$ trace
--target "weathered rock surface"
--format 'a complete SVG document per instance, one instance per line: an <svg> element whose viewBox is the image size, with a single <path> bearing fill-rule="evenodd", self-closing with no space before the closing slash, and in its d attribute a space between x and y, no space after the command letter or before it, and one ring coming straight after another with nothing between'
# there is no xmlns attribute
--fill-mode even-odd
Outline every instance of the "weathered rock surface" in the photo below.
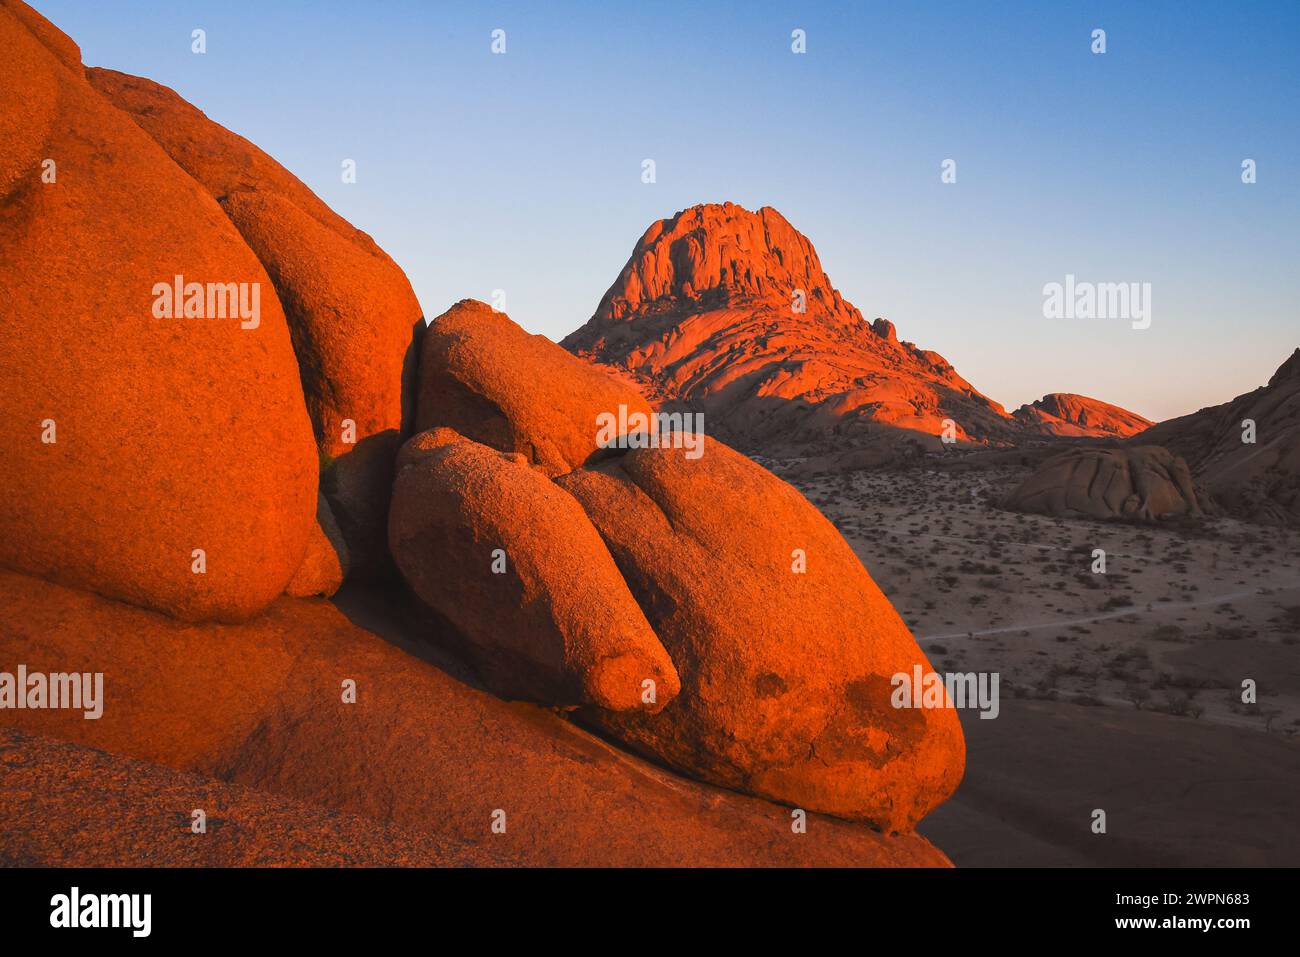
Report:
<svg viewBox="0 0 1300 957"><path fill-rule="evenodd" d="M753 212L730 203L698 205L652 225L637 243L627 264L588 322L561 342L573 353L633 375L649 397L665 402L678 402L705 413L710 432L749 452L799 454L816 445L819 451L841 451L861 441L874 441L882 427L906 435L940 436L946 418L954 421L958 441L1002 441L1020 428L999 404L980 394L938 354L898 340L893 324L881 318L870 324L831 285L810 242L770 206Z"/></svg>
<svg viewBox="0 0 1300 957"><path fill-rule="evenodd" d="M541 335L531 335L485 303L464 299L432 322L424 338L421 353L417 423L419 431L444 426L500 451L521 453L535 466L550 476L566 473L599 453L597 417L603 413L618 416L620 404L632 412L650 413L649 403L632 387L617 381L568 354Z"/></svg>
<svg viewBox="0 0 1300 957"><path fill-rule="evenodd" d="M467 866L494 863L491 846L466 849L463 844L244 787L8 728L0 728L0 867L248 867ZM192 810L204 810L206 833L191 833Z"/></svg>
<svg viewBox="0 0 1300 957"><path fill-rule="evenodd" d="M625 754L552 714L525 703L510 704L466 686L351 623L330 603L281 598L262 616L242 626L192 625L38 580L0 572L0 645L7 661L23 662L33 671L99 670L106 675L103 717L87 722L78 711L0 710L0 724L390 824L393 828L429 835L444 845L461 844L476 863L625 866L756 865L943 866L947 860L927 842L913 835L890 837L851 823L810 815L807 835L792 834L788 809L685 780ZM376 627L412 635L411 624L376 620ZM356 681L356 704L341 701L342 682ZM490 830L495 810L506 812L506 834ZM372 611L377 619L393 610L380 602Z"/></svg>
<svg viewBox="0 0 1300 957"><path fill-rule="evenodd" d="M1277 370L1266 385L1226 403L1160 423L1134 437L1133 442L1161 445L1187 460L1199 482L1209 491L1215 502L1234 515L1258 523L1300 525L1300 349L1296 350ZM1253 444L1242 440L1248 434L1247 421L1254 423Z"/></svg>
<svg viewBox="0 0 1300 957"><path fill-rule="evenodd" d="M448 428L415 435L401 451L390 517L390 544L396 564L417 596L457 629L462 653L473 662L489 687L502 696L564 706L587 704L614 710L658 710L679 691L674 666L629 591L604 544L577 502L516 453L503 453L468 440Z"/></svg>
<svg viewBox="0 0 1300 957"><path fill-rule="evenodd" d="M90 83L129 116L214 197L266 269L288 318L307 406L325 467L349 472L346 477L325 480L327 495L338 485L362 485L363 495L332 495L331 505L340 513L355 567L372 574L383 561L387 494L392 483L392 461L414 402L415 335L423 330L422 311L403 272L366 234L342 219L297 178L252 143L216 123L171 90L149 80L103 69L88 69ZM382 445L382 454L357 453L361 445Z"/></svg>
<svg viewBox="0 0 1300 957"><path fill-rule="evenodd" d="M1032 431L1044 435L1068 437L1128 437L1149 428L1153 423L1141 416L1114 405L1084 396L1067 393L1051 393L1031 404L1023 405L1012 414Z"/></svg>
<svg viewBox="0 0 1300 957"><path fill-rule="evenodd" d="M0 191L0 282L5 302L0 318L0 402L9 425L0 434L0 564L186 618L236 620L255 614L283 590L302 562L311 530L317 495L316 454L285 318L266 271L214 200L170 160L154 141L85 82L75 45L21 2L0 3ZM245 283L260 290L257 326L243 329L240 318L156 317L157 283L170 287L179 274L188 283ZM195 574L195 549L205 552L206 572Z"/></svg>
<svg viewBox="0 0 1300 957"><path fill-rule="evenodd" d="M837 530L793 488L716 440L707 440L703 456L693 462L675 449L638 450L556 479L590 514L678 671L683 690L659 715L587 713L586 718L637 748L691 774L722 785L809 809L866 821L887 830L906 830L955 789L962 775L965 746L953 709L898 709L891 704L894 674L932 671L907 628Z"/></svg>
<svg viewBox="0 0 1300 957"><path fill-rule="evenodd" d="M1187 464L1164 448L1151 446L1118 448L1092 448L1071 450L1047 459L1008 497L1005 504L1009 509L1053 515L1079 515L1093 518L1145 521L1202 515L1203 509Z"/></svg>

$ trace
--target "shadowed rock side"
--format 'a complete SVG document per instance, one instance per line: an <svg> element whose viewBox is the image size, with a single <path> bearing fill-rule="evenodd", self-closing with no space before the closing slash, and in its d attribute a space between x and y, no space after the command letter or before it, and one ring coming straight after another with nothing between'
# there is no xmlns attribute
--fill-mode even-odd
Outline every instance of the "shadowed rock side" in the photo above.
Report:
<svg viewBox="0 0 1300 957"><path fill-rule="evenodd" d="M1071 450L1047 459L1007 498L1005 506L1013 510L1055 515L1077 515L1100 519L1119 519L1145 521L1202 515L1202 507L1186 462L1161 447L1145 446L1133 448Z"/></svg>
<svg viewBox="0 0 1300 957"><path fill-rule="evenodd" d="M530 334L483 302L463 299L431 323L422 343L417 426L421 431L440 426L448 427L473 440L505 452L518 452L548 475L564 474L597 454L597 416L604 412L617 414L620 404L632 411L649 412L650 407L640 393L571 356L543 336Z"/></svg>
<svg viewBox="0 0 1300 957"><path fill-rule="evenodd" d="M75 45L24 5L4 0L0 11L0 204L0 285L6 301L0 315L0 403L10 424L0 435L0 564L186 618L236 620L255 614L283 590L304 560L317 502L316 454L284 313L262 265L215 202L123 113L107 103L84 79ZM187 282L259 284L261 313L256 328L241 328L241 318L192 318L155 316L156 284L171 284L178 274ZM206 570L195 573L196 549L203 550Z"/></svg>
<svg viewBox="0 0 1300 957"><path fill-rule="evenodd" d="M329 597L337 591L346 577L350 563L348 546L325 495L320 493L317 502L317 522L310 537L304 561L286 587L285 593L295 597Z"/></svg>
<svg viewBox="0 0 1300 957"><path fill-rule="evenodd" d="M502 453L466 439L447 428L415 435L401 451L390 519L390 543L397 565L417 596L465 637L460 649L495 693L564 707L588 704L615 710L646 708L657 711L678 692L679 682L671 661L625 585L602 540L577 503L517 453ZM650 701L642 702L645 681L652 681Z"/></svg>
<svg viewBox="0 0 1300 957"><path fill-rule="evenodd" d="M1033 403L1024 405L1012 414L1033 432L1049 436L1072 437L1128 437L1149 428L1153 423L1141 416L1105 402L1084 396L1066 393L1052 393Z"/></svg>
<svg viewBox="0 0 1300 957"><path fill-rule="evenodd" d="M808 809L869 821L886 830L907 830L957 788L964 764L963 738L954 710L897 708L891 703L893 674L932 670L907 628L837 530L793 488L718 441L709 440L703 457L692 463L678 449L640 450L556 480L579 500L597 526L681 675L682 691L659 715L586 713L584 717L637 748L703 779Z"/></svg>
<svg viewBox="0 0 1300 957"><path fill-rule="evenodd" d="M396 830L429 837L443 847L461 846L472 862L547 865L748 865L943 866L947 859L915 835L892 837L846 822L810 815L807 835L791 834L790 810L673 776L611 747L547 711L473 690L347 621L337 609L325 602L280 598L263 616L242 626L191 625L38 580L0 572L0 648L33 671L63 671L70 660L86 671L104 671L106 701L102 718L87 722L78 711L0 710L0 724L247 787L344 813L385 821ZM356 681L356 704L341 702L341 682ZM491 833L493 811L506 812L506 834ZM8 828L0 831L0 848L14 847ZM88 643L86 635L112 635L113 641ZM0 792L14 779L0 774Z"/></svg>
<svg viewBox="0 0 1300 957"><path fill-rule="evenodd" d="M1218 505L1246 520L1271 524L1300 524L1300 349L1296 350L1277 370L1266 385L1226 403L1160 423L1134 437L1134 443L1162 445L1187 460L1197 478ZM1248 434L1247 420L1253 424L1253 443L1243 440Z"/></svg>
<svg viewBox="0 0 1300 957"><path fill-rule="evenodd" d="M255 867L458 866L493 863L491 846L468 850L460 843L251 789L12 729L0 728L0 867ZM205 811L207 831L200 836L191 832L192 813L197 807Z"/></svg>
<svg viewBox="0 0 1300 957"><path fill-rule="evenodd" d="M255 145L215 123L173 91L149 80L93 67L85 72L92 85L157 141L175 162L198 181L216 200L268 272L288 318L308 409L327 474L322 483L348 542L353 565L362 573L373 573L384 561L387 499L406 406L414 401L415 333L422 328L422 311L403 272L369 237L336 214L305 185Z"/></svg>
<svg viewBox="0 0 1300 957"><path fill-rule="evenodd" d="M938 354L898 340L893 325L882 318L870 325L831 285L810 242L769 206L753 212L730 203L698 205L652 225L638 242L628 262L590 320L561 343L576 354L633 374L653 398L705 411L711 432L744 449L774 454L795 451L830 451L880 438L882 431L898 439L940 436L945 418L955 420L957 438L984 441L1006 439L1020 428L1001 406L979 393Z"/></svg>

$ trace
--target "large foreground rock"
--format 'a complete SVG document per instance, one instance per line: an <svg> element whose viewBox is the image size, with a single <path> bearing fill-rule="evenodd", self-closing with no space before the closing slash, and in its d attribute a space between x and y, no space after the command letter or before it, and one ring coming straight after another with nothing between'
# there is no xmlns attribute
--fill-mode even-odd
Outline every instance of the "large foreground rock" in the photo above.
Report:
<svg viewBox="0 0 1300 957"><path fill-rule="evenodd" d="M1071 450L1046 459L1003 503L1010 509L1051 515L1144 521L1201 515L1203 511L1187 463L1165 449L1157 447Z"/></svg>
<svg viewBox="0 0 1300 957"><path fill-rule="evenodd" d="M589 713L586 718L641 750L706 780L808 809L867 821L887 830L906 830L954 790L962 775L965 746L955 712L949 708L901 709L891 706L894 674L932 671L907 628L838 531L793 488L718 441L707 440L703 456L693 462L677 449L639 450L557 479L590 515L677 668L683 688L659 715Z"/></svg>
<svg viewBox="0 0 1300 957"><path fill-rule="evenodd" d="M650 406L635 389L617 381L568 354L543 336L528 334L506 316L480 301L462 300L431 323L422 343L417 427L422 431L443 425L497 450L520 453L549 476L571 471L599 453L597 417L603 413L618 416L620 404L630 412L650 413Z"/></svg>
<svg viewBox="0 0 1300 957"><path fill-rule="evenodd" d="M497 694L557 705L589 704L608 709L659 709L678 692L679 682L671 661L634 600L601 539L577 503L516 453L502 453L468 440L448 428L419 434L401 450L390 518L390 543L395 562L418 597L457 629L460 649Z"/></svg>
<svg viewBox="0 0 1300 957"><path fill-rule="evenodd" d="M84 720L79 711L0 710L0 724L219 779L461 844L476 861L539 865L745 865L934 866L947 864L942 854L916 836L890 837L851 823L810 815L807 834L792 834L790 810L685 780L620 752L551 713L476 691L352 624L327 602L281 598L263 616L242 626L191 625L38 580L0 572L0 644L5 662L24 662L31 671L103 671L106 704L100 720ZM343 681L356 681L356 704L342 702ZM506 833L492 833L493 813L505 812ZM407 626L375 623L399 637Z"/></svg>
<svg viewBox="0 0 1300 957"><path fill-rule="evenodd" d="M415 335L423 330L422 311L403 272L366 234L342 219L297 178L254 144L217 124L170 89L146 79L101 68L86 71L92 85L125 112L214 197L266 269L288 317L306 401L324 464L333 473L323 483L348 539L354 569L374 572L384 555L385 509L401 432L414 406Z"/></svg>
<svg viewBox="0 0 1300 957"><path fill-rule="evenodd" d="M4 0L0 11L0 262L0 401L6 424L0 435L0 564L190 619L236 620L256 613L283 590L303 560L316 511L317 458L285 317L266 271L214 200L127 116L103 100L83 78L75 45L23 4ZM185 282L242 284L259 291L260 316L254 328L239 318L156 317L156 284L170 286L179 274ZM199 548L207 571L194 572Z"/></svg>

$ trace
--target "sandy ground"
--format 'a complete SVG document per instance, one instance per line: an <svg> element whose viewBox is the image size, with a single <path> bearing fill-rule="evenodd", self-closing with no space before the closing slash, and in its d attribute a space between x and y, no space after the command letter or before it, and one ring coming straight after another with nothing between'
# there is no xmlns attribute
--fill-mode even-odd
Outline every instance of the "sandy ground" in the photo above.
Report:
<svg viewBox="0 0 1300 957"><path fill-rule="evenodd" d="M967 776L957 795L919 828L961 866L1021 864L1300 864L1300 830L1294 822L1300 783L1300 534L1221 520L1187 528L1059 519L1004 512L996 503L1027 474L1017 467L858 472L795 482L846 535L940 672L998 672L1002 713L993 721L964 713L969 749ZM1107 834L1091 833L1092 810L1107 812ZM1242 703L1242 681L1256 682L1257 704ZM1106 552L1105 574L1094 573L1094 548Z"/></svg>

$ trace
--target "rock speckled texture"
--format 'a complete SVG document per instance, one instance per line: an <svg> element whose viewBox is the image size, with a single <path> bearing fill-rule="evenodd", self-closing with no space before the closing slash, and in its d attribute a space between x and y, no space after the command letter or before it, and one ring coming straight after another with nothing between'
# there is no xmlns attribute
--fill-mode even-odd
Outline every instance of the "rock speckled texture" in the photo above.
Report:
<svg viewBox="0 0 1300 957"><path fill-rule="evenodd" d="M679 671L683 690L658 716L589 714L589 719L639 749L706 780L805 808L867 821L887 830L906 830L955 789L962 775L965 743L953 709L899 709L891 704L894 674L933 671L909 631L837 530L795 489L719 442L710 440L701 459L690 461L677 449L640 450L558 479L586 508Z"/></svg>
<svg viewBox="0 0 1300 957"><path fill-rule="evenodd" d="M327 476L323 484L348 538L353 568L372 575L384 565L385 506L392 479L392 463L414 403L415 340L423 330L422 311L403 272L366 234L342 219L297 178L252 143L216 123L171 90L149 80L95 67L86 71L91 84L132 119L213 196L265 268L287 315L305 398L326 469L344 474Z"/></svg>
<svg viewBox="0 0 1300 957"><path fill-rule="evenodd" d="M416 435L402 450L390 517L390 543L396 563L417 596L465 637L462 650L497 694L557 705L589 704L608 709L659 709L678 692L679 682L671 661L630 593L602 540L578 503L516 453L503 453L467 440L447 428ZM653 703L642 704L644 681L653 681Z"/></svg>
<svg viewBox="0 0 1300 957"><path fill-rule="evenodd" d="M0 572L0 647L33 670L60 670L70 661L105 674L105 708L99 721L66 711L0 710L0 724L378 821L449 844L464 844L474 863L610 866L772 865L947 866L946 857L917 835L890 837L856 824L810 815L807 835L792 834L788 809L679 778L616 749L547 711L475 690L349 622L326 602L281 598L262 617L242 625L190 624L23 576ZM341 682L356 681L357 703L342 703ZM506 811L507 833L491 833L492 813ZM114 635L112 642L87 642L87 635Z"/></svg>
<svg viewBox="0 0 1300 957"><path fill-rule="evenodd" d="M0 436L0 564L190 619L238 620L256 613L283 590L305 557L317 496L316 454L285 317L266 271L212 198L170 160L155 142L86 83L71 44L46 23L36 35L23 22L44 22L26 6L6 1L0 8L0 130L23 129L19 137L0 136L0 283L6 303L0 314L0 401L8 424ZM154 285L171 284L177 274L194 283L260 284L260 322L244 329L239 318L156 318ZM42 182L42 157L56 160L56 181ZM206 553L206 573L192 572L195 548ZM41 441L52 421L55 442Z"/></svg>
<svg viewBox="0 0 1300 957"><path fill-rule="evenodd" d="M467 849L464 844L231 784L12 729L0 728L0 867L305 867L460 866L494 864L491 845ZM191 830L193 809L204 810L206 832L198 835Z"/></svg>
<svg viewBox="0 0 1300 957"><path fill-rule="evenodd" d="M543 336L528 334L506 316L482 302L465 299L431 322L422 344L417 425L421 431L440 426L451 428L471 439L502 451L520 453L547 475L559 475L581 465L599 452L597 417L603 413L617 414L621 404L631 412L649 413L651 407L636 389L617 381L568 354Z"/></svg>

